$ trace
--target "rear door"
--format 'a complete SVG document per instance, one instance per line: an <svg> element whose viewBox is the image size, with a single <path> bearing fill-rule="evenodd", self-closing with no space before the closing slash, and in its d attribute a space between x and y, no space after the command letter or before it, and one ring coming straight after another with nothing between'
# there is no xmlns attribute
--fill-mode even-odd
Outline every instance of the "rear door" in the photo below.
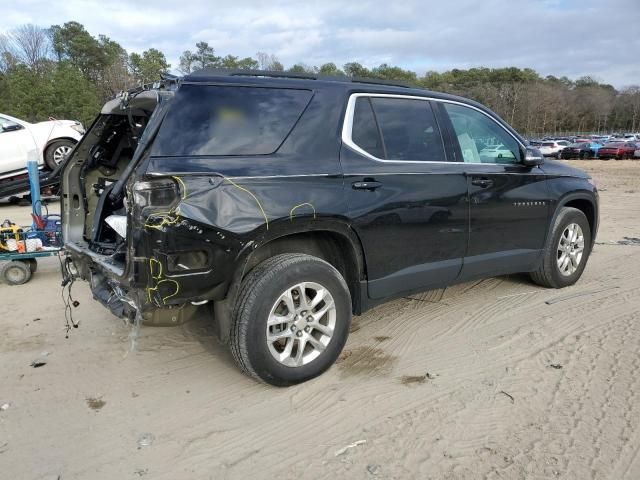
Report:
<svg viewBox="0 0 640 480"><path fill-rule="evenodd" d="M440 129L429 100L419 97L377 94L353 94L350 98L343 128L341 158L349 204L349 216L364 248L367 268L369 296L376 299L393 296L401 292L423 289L450 283L459 275L466 246L468 215L466 178L460 164L448 162Z"/></svg>
<svg viewBox="0 0 640 480"><path fill-rule="evenodd" d="M469 245L465 258L461 278L465 279L533 270L544 246L549 221L550 201L543 168L524 166L521 162L523 147L516 138L494 119L479 109L461 104L445 102L441 104L447 115L457 143L455 151L463 161L469 192L470 218Z"/></svg>

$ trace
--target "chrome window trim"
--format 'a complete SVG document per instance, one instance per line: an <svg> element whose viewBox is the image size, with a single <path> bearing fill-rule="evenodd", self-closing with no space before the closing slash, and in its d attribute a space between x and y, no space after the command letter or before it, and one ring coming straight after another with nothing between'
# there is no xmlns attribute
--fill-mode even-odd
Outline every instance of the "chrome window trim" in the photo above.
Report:
<svg viewBox="0 0 640 480"><path fill-rule="evenodd" d="M521 147L526 149L526 147L513 133L508 130L495 119L483 110L471 105L465 103L452 100L429 97L395 94L365 93L355 93L350 95L345 113L341 137L343 143L353 150L366 157L372 160L384 163L413 164L465 164L465 162L443 161L391 160L393 159L381 159L367 152L357 145L352 139L353 120L355 108L355 104L358 98L362 97L377 98L395 98L437 102L455 104L475 110L481 113L500 127L504 131L510 135ZM501 164L495 163L469 163L469 165L488 165L492 166Z"/></svg>

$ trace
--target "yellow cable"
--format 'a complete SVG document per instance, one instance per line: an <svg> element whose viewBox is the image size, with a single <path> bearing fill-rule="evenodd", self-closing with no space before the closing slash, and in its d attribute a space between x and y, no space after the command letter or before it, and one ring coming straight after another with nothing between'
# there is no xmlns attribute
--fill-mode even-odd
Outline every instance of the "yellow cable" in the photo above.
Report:
<svg viewBox="0 0 640 480"><path fill-rule="evenodd" d="M293 212L298 208L307 205L311 207L313 211L313 216L315 220L316 216L316 212L315 208L311 203L305 202L303 203L302 203L293 207L290 211L290 219L292 222L293 218Z"/></svg>
<svg viewBox="0 0 640 480"><path fill-rule="evenodd" d="M265 219L266 227L267 231L269 228L269 222L266 214L262 206L262 205L258 199L252 192L247 189L242 187L229 178L223 176L224 179L228 181L233 185L236 187L252 196L256 202Z"/></svg>

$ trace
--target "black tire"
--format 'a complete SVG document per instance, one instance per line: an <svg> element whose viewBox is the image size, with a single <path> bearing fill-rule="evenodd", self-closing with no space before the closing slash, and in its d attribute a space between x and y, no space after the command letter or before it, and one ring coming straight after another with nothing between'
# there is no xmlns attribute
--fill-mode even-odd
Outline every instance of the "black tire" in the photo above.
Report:
<svg viewBox="0 0 640 480"><path fill-rule="evenodd" d="M65 148L72 148L76 145L73 141L64 139L53 141L48 147L45 152L44 158L47 166L50 170L54 170L60 164L56 160L55 156L58 149Z"/></svg>
<svg viewBox="0 0 640 480"><path fill-rule="evenodd" d="M591 242L591 232L588 220L582 211L569 207L563 207L557 215L553 225L545 247L542 260L538 269L530 273L532 280L539 285L550 288L562 288L575 284L580 277L587 263L590 254ZM561 273L557 263L558 246L560 238L567 226L573 223L578 224L582 230L584 239L584 248L582 258L575 272L570 275L566 276Z"/></svg>
<svg viewBox="0 0 640 480"><path fill-rule="evenodd" d="M331 367L341 352L347 339L351 321L351 299L348 287L340 273L330 264L316 257L303 254L280 254L265 260L253 269L242 281L233 313L230 340L231 351L236 362L244 373L268 384L282 387L297 384L316 377ZM315 282L327 289L333 298L336 309L336 323L331 339L319 356L305 365L295 367L287 366L276 360L269 350L267 339L267 319L273 306L283 292L302 281Z"/></svg>
<svg viewBox="0 0 640 480"><path fill-rule="evenodd" d="M3 264L0 270L0 278L9 285L20 285L26 283L30 280L32 273L28 263L21 261L11 261Z"/></svg>
<svg viewBox="0 0 640 480"><path fill-rule="evenodd" d="M36 273L38 266L37 261L34 257L33 259L29 259L25 261L28 263L31 273L32 274Z"/></svg>

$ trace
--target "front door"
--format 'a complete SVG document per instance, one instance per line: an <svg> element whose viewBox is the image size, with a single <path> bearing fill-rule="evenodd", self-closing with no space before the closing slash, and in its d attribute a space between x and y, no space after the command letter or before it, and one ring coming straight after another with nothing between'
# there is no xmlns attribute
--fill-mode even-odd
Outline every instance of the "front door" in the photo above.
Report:
<svg viewBox="0 0 640 480"><path fill-rule="evenodd" d="M469 192L470 216L469 247L465 256L462 278L467 279L478 277L528 271L535 268L543 249L549 222L550 202L544 173L541 168L524 166L521 162L522 146L508 131L495 120L477 109L453 103L442 103L458 142L456 153L463 161Z"/></svg>
<svg viewBox="0 0 640 480"><path fill-rule="evenodd" d="M353 94L350 99L343 131L343 143L341 158L349 200L349 215L363 246L367 268L369 296L375 299L393 296L399 293L445 285L455 280L460 273L467 240L468 211L466 178L461 165L447 161L441 133L430 101L418 97L366 94Z"/></svg>

